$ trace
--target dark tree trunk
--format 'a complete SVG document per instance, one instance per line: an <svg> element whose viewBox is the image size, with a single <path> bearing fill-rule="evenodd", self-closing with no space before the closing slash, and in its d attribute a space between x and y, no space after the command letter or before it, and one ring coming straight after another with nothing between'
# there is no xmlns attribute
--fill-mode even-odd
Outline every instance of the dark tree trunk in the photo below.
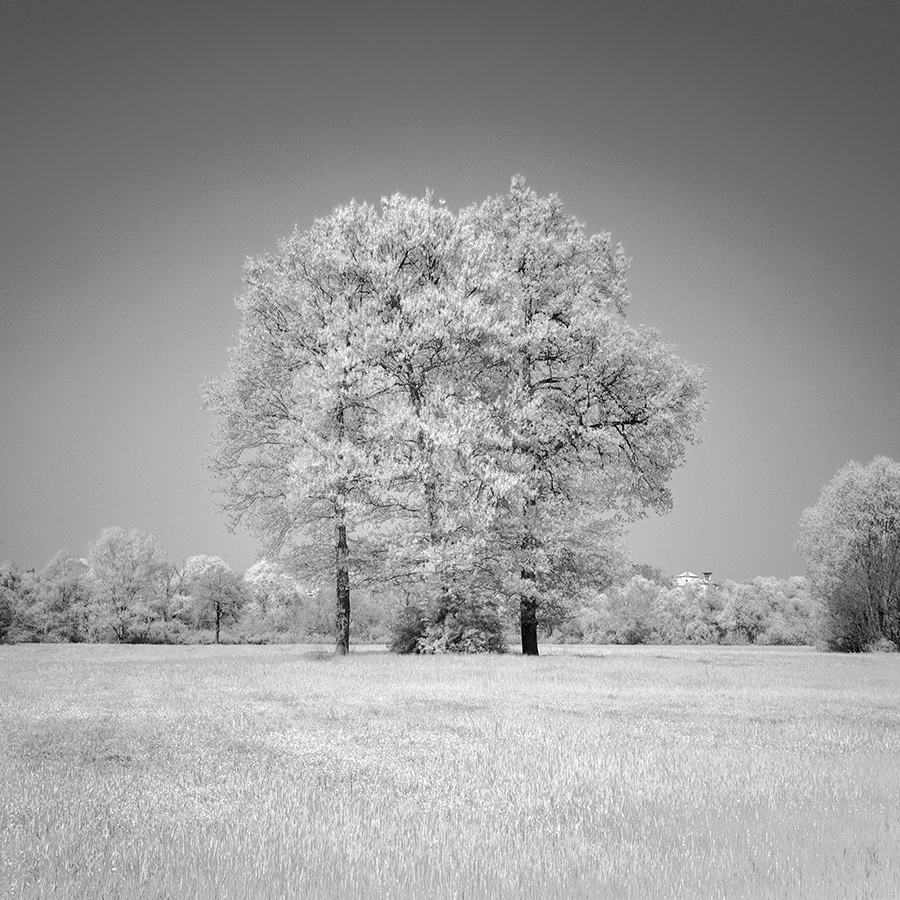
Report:
<svg viewBox="0 0 900 900"><path fill-rule="evenodd" d="M537 598L533 592L520 597L520 622L522 649L522 654L526 656L538 656L537 615ZM526 500L523 514L525 533L521 545L527 568L522 569L521 578L534 586L536 575L529 558L536 544L532 528L532 521L535 514L536 501L533 497ZM520 381L524 397L531 399L534 395L531 376L532 359L530 352L526 349L523 354L520 371ZM525 309L525 321L526 329L530 328L533 316L533 311L529 301Z"/></svg>
<svg viewBox="0 0 900 900"><path fill-rule="evenodd" d="M220 644L220 629L222 613L221 603L216 603L215 608L215 643Z"/></svg>
<svg viewBox="0 0 900 900"><path fill-rule="evenodd" d="M536 575L530 555L536 546L536 541L530 524L535 513L535 503L533 499L526 502L525 515L526 531L522 541L522 548L525 560L525 564L521 571L521 580L531 585L532 590L520 597L520 624L523 655L538 656L537 612L538 598L536 594Z"/></svg>
<svg viewBox="0 0 900 900"><path fill-rule="evenodd" d="M537 602L535 598L522 596L520 600L520 618L522 649L522 654L535 656L539 655L538 646L537 623ZM530 574L522 572L522 577L527 578Z"/></svg>
<svg viewBox="0 0 900 900"><path fill-rule="evenodd" d="M346 533L346 526L341 513L336 528L336 636L335 655L345 655L349 653L350 637L350 606L349 555Z"/></svg>

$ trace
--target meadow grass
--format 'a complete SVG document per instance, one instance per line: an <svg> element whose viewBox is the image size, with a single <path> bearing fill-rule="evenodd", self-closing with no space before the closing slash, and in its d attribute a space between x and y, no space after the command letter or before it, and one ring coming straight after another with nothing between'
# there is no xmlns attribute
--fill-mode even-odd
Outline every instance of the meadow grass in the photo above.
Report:
<svg viewBox="0 0 900 900"><path fill-rule="evenodd" d="M550 648L543 657L396 657L383 652L357 652L344 659L328 658L319 647L146 647L41 645L0 647L0 895L15 898L600 898L900 898L900 655L838 656L805 649L721 648Z"/></svg>

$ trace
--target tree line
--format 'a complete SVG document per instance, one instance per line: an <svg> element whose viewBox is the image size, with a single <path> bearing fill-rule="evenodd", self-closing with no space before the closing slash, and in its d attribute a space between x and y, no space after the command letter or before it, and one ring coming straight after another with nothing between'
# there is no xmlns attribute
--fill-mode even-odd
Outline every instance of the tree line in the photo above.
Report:
<svg viewBox="0 0 900 900"><path fill-rule="evenodd" d="M249 643L328 641L335 639L334 592L327 586L306 585L277 561L261 559L240 575L216 556L196 555L174 566L157 540L145 531L108 528L90 545L86 558L61 551L41 572L21 571L9 562L0 564L0 642ZM758 578L744 585L728 581L719 586L678 586L658 570L621 563L613 582L603 590L581 592L578 600L544 618L540 628L546 640L569 643L705 643L808 644L816 642L823 622L820 605L810 596L806 579ZM417 609L401 601L386 605L382 596L363 591L358 596L353 621L354 640L389 644L396 652L504 651L515 621L492 606L471 615L466 636L451 634L447 625L436 629Z"/></svg>
<svg viewBox="0 0 900 900"><path fill-rule="evenodd" d="M179 565L171 563L159 542L146 531L108 528L89 547L86 558L62 551L40 572L20 570L11 562L0 563L0 642L210 643L303 641L333 638L333 600L326 591L304 585L277 564L261 558L243 574L236 573L220 558L208 555L191 556ZM358 610L356 637L364 641L387 639L384 616L362 601Z"/></svg>
<svg viewBox="0 0 900 900"><path fill-rule="evenodd" d="M783 579L759 577L747 582L678 584L651 565L633 566L622 553L608 557L608 583L573 591L565 602L544 603L539 627L546 640L568 643L817 645L840 651L895 650L900 646L900 465L882 456L866 466L851 461L824 487L817 503L802 513L798 549L807 557L807 575ZM147 532L109 527L89 547L86 558L60 552L42 572L22 571L8 561L0 565L0 642L32 641L185 643L192 642L292 642L332 640L336 632L333 586L305 582L281 560L262 558L240 576L216 556L194 555L178 566L170 563L161 545ZM400 594L389 601L381 591L358 591L352 628L356 641L386 643L396 652L504 651L517 616L496 602L469 606L468 616L435 624L422 608Z"/></svg>
<svg viewBox="0 0 900 900"><path fill-rule="evenodd" d="M744 583L727 580L720 585L678 585L658 572L650 577L636 572L631 578L579 603L556 630L555 639L565 643L624 644L715 644L814 645L819 643L823 621L821 604L811 595L806 577L796 576L786 579L759 577Z"/></svg>

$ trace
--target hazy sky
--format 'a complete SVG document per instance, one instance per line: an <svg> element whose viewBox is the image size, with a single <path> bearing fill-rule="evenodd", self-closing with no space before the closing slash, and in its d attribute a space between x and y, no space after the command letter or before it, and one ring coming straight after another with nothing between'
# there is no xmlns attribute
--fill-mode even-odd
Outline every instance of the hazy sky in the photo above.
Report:
<svg viewBox="0 0 900 900"><path fill-rule="evenodd" d="M373 202L394 192L420 197L428 187L454 210L507 190L512 174L521 172L540 194L555 192L591 233L608 229L632 260L630 321L656 326L687 360L707 366L710 406L702 440L673 479L674 510L632 528L632 557L671 572L713 570L717 579L800 574L804 563L793 551L799 515L846 460L900 455L900 19L896 0L692 0L685 2L319 4L313 13L300 3L150 3L127 0L0 0L0 558L41 569L60 548L82 554L105 526L139 527L157 536L174 562L197 553L217 554L241 571L254 561L256 546L246 533L228 534L201 464L212 423L201 409L201 380L223 371L237 331L242 262L352 198Z"/></svg>

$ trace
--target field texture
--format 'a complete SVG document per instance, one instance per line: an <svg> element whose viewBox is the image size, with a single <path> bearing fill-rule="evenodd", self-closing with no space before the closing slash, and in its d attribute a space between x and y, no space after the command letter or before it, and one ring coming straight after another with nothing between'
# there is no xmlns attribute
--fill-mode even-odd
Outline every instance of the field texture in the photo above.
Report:
<svg viewBox="0 0 900 900"><path fill-rule="evenodd" d="M0 895L16 898L645 898L900 898L900 655L840 656L801 650L738 648L554 648L545 656L397 658L382 652L358 652L345 659L323 658L319 650L293 647L0 646Z"/></svg>

